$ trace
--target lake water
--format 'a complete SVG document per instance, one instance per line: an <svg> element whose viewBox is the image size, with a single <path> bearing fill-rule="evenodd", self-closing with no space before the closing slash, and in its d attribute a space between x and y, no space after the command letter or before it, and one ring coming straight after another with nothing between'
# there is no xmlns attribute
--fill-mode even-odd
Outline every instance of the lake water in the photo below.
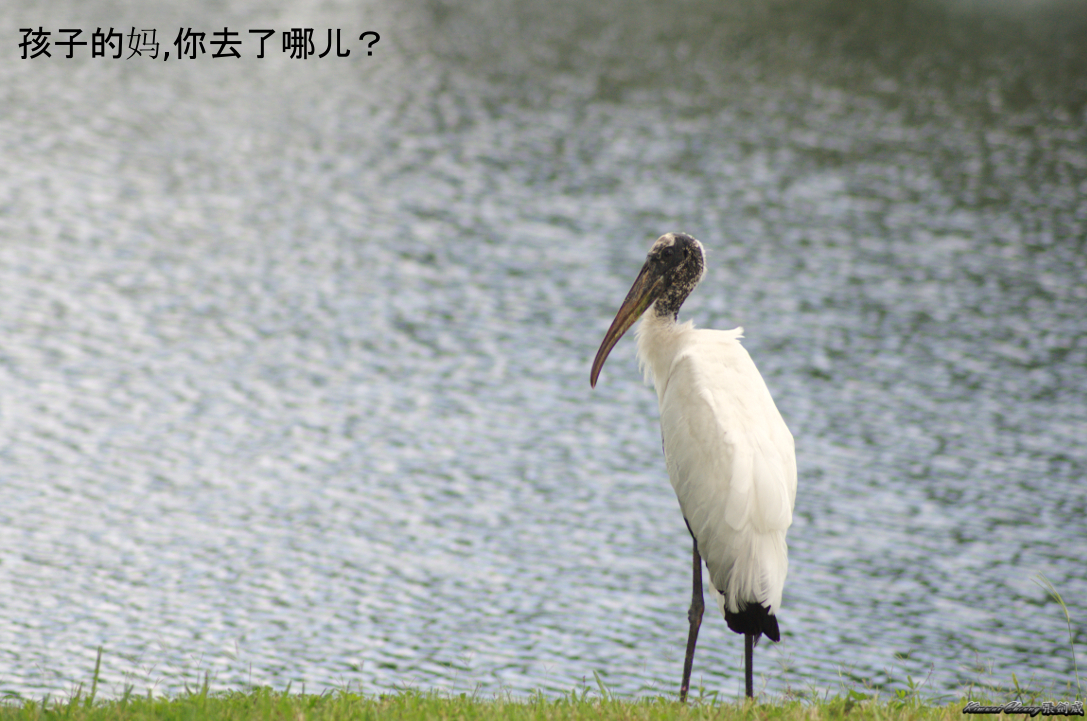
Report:
<svg viewBox="0 0 1087 721"><path fill-rule="evenodd" d="M663 467L654 393L640 382L631 338L616 347L594 392L588 382L590 362L652 239L668 230L690 231L708 247L708 275L682 312L703 327L745 327L746 343L796 438L800 475L779 644L759 645L755 682L770 695L923 682L929 696L962 695L971 685L1028 683L1069 699L1075 679L1064 613L1033 580L1044 573L1068 602L1084 675L1087 606L1087 6L1076 2L876 0L623 2L485 0L468 9L447 1L263 3L17 2L4 3L0 96L0 694L64 694L89 680L102 646L102 692L172 693L208 678L211 687L419 689L557 694L600 679L618 694L675 693L687 629L689 539ZM241 30L242 59L150 60L89 58L88 47L21 61L19 27L46 28L155 28L164 53L180 28ZM695 683L726 697L742 693L742 640L708 614L695 664ZM290 60L275 37L260 60L248 29L313 27L319 53L330 29L342 29L352 55ZM368 57L358 34L381 33Z"/></svg>

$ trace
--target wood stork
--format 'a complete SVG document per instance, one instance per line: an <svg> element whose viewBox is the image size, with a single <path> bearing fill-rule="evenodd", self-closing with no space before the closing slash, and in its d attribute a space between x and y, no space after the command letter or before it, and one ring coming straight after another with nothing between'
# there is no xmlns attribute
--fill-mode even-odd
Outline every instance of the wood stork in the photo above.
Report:
<svg viewBox="0 0 1087 721"><path fill-rule="evenodd" d="M688 615L690 625L680 695L686 700L697 638L704 610L701 559L705 560L713 595L730 629L745 636L745 693L753 697L752 653L761 635L779 642L778 612L788 567L786 533L791 524L797 481L793 439L752 359L741 345L742 328L726 331L695 329L692 322L678 323L679 308L705 274L704 250L700 242L687 234L669 233L658 238L602 342L592 366L591 384L594 388L608 353L641 315L646 315L636 332L638 360L647 382L652 381L658 395L663 448L669 476L694 544L692 600Z"/></svg>

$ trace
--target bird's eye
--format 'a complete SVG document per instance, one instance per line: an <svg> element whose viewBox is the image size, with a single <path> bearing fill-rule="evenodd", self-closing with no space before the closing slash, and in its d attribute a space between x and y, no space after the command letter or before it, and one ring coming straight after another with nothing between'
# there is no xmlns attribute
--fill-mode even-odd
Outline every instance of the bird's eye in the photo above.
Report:
<svg viewBox="0 0 1087 721"><path fill-rule="evenodd" d="M662 249L661 254L661 259L667 260L671 258L674 252L674 248L670 246Z"/></svg>
<svg viewBox="0 0 1087 721"><path fill-rule="evenodd" d="M690 253L689 249L685 247L684 246L683 253L684 258L688 258Z"/></svg>

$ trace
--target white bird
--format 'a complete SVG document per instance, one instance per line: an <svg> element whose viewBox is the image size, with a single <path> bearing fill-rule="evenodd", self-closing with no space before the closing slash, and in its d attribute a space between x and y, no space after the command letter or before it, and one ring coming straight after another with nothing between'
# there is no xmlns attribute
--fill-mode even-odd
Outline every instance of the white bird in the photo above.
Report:
<svg viewBox="0 0 1087 721"><path fill-rule="evenodd" d="M593 388L610 350L641 315L646 316L636 332L638 359L647 383L651 380L658 395L663 447L669 476L694 543L692 600L688 615L690 627L680 694L683 701L688 693L696 641L704 610L701 559L705 561L714 597L730 629L745 636L745 693L753 697L752 652L761 635L780 641L777 617L788 567L786 533L791 523L797 483L794 441L751 357L741 345L742 327L729 331L696 329L692 322L678 323L679 308L705 274L704 250L700 242L687 234L669 232L656 240L643 267L604 338L592 366L591 384Z"/></svg>

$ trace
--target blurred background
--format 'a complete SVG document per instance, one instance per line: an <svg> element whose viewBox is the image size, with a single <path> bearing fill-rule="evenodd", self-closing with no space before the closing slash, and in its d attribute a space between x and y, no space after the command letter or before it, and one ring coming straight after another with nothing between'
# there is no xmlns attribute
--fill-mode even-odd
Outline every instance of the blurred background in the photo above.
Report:
<svg viewBox="0 0 1087 721"><path fill-rule="evenodd" d="M1035 581L1043 573L1065 597L1084 675L1087 609L1087 4L1057 0L685 0L670 2L517 0L369 2L10 2L0 12L0 695L64 694L89 681L102 646L101 692L172 693L208 678L212 688L414 689L557 694L600 680L618 694L676 693L687 631L689 539L663 467L655 394L640 382L631 338L616 347L594 392L587 383L592 356L656 235L688 231L708 247L708 275L682 314L704 327L744 327L748 347L796 438L800 475L779 644L759 646L755 685L773 696L922 685L921 694L947 699L979 686L1020 684L1070 698L1076 682L1065 613ZM171 60L90 58L88 46L22 61L20 27L51 30L152 29ZM726 698L742 693L742 640L708 614L695 664L695 683ZM338 28L352 55L289 60L278 33L312 26L318 53ZM180 26L208 33L207 55L178 62L172 42ZM241 59L212 59L211 32L241 31ZM278 30L258 61L252 28ZM370 57L358 35L379 32Z"/></svg>

